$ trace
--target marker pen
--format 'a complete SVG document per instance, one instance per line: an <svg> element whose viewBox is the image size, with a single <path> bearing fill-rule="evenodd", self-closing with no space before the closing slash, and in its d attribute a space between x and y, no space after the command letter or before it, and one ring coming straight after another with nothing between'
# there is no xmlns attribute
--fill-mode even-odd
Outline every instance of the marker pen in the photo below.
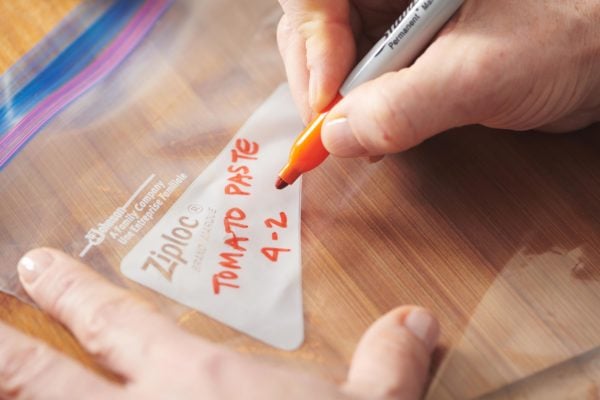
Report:
<svg viewBox="0 0 600 400"><path fill-rule="evenodd" d="M296 140L291 149L288 162L280 172L276 185L277 189L282 189L291 184L302 174L313 169L323 162L329 154L322 144L321 137L321 129L324 119L331 108L345 96L356 87L385 73L399 70L410 65L430 42L436 34L459 8L465 0L416 0L411 2L407 9L392 25L384 35L356 66L343 83L338 94L331 104L309 124Z"/></svg>

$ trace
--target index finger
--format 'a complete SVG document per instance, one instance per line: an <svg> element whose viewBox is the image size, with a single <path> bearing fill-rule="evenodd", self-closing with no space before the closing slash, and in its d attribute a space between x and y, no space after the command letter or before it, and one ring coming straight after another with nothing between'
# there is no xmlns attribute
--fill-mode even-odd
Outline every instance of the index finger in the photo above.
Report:
<svg viewBox="0 0 600 400"><path fill-rule="evenodd" d="M164 316L148 303L137 298L127 291L111 284L96 272L78 261L59 251L45 248L30 251L21 259L18 268L21 281L26 291L39 306L68 327L84 347L109 368L129 379L136 378L148 365L161 364L151 362L168 358L174 351L173 346L195 348L205 345L198 354L199 358L214 353L215 347L189 335L177 327L175 323Z"/></svg>
<svg viewBox="0 0 600 400"><path fill-rule="evenodd" d="M290 67L289 63L304 63L309 76L307 89L309 105L315 112L321 112L335 97L337 91L354 63L356 51L350 20L350 4L348 0L331 0L327 1L309 0L280 0L288 24L293 33L284 37L294 38L295 34L300 36L304 42L304 46L297 46L294 54L283 54L288 72L296 70L297 66ZM298 79L294 76L287 76L292 82ZM280 47L284 48L288 47L286 43L280 43Z"/></svg>

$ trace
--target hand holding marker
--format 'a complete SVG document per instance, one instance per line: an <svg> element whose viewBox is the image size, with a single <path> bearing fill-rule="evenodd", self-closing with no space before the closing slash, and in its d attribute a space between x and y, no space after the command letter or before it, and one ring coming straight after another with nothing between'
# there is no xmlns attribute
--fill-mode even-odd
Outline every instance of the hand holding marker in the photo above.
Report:
<svg viewBox="0 0 600 400"><path fill-rule="evenodd" d="M385 73L395 71L408 66L412 63L437 33L458 9L462 4L464 0L416 0L411 3L405 11L352 71L341 87L338 95L328 107L310 123L298 137L292 147L288 162L280 172L276 185L277 189L282 189L291 184L302 174L313 169L323 162L329 154L322 144L321 137L321 127L328 111L347 94L356 87Z"/></svg>

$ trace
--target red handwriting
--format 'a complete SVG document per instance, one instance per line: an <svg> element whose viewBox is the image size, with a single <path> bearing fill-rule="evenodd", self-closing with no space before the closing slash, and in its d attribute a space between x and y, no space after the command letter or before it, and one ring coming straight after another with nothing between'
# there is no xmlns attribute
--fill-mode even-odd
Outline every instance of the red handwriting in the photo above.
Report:
<svg viewBox="0 0 600 400"><path fill-rule="evenodd" d="M219 254L219 271L212 275L212 285L214 294L219 295L224 288L239 289L239 275L242 271L242 261L247 249L249 239L244 231L248 228L246 214L240 207L233 207L226 212L223 223L226 236L223 242L227 250ZM257 160L260 147L258 143L241 138L235 141L234 147L231 151L230 164L227 168L228 177L224 190L225 195L232 196L250 196L253 178L251 166L253 162ZM287 229L288 223L287 214L280 212L278 218L269 218L264 221L266 227L273 230L271 237L273 242L277 242L280 234L274 230ZM272 246L261 247L261 252L270 262L278 262L280 253L292 251L288 248Z"/></svg>
<svg viewBox="0 0 600 400"><path fill-rule="evenodd" d="M287 248L271 247L265 247L261 248L261 253L268 259L273 262L277 262L278 261L279 253L282 252L287 252L291 251L291 250Z"/></svg>
<svg viewBox="0 0 600 400"><path fill-rule="evenodd" d="M269 218L264 221L265 225L269 228L273 228L273 226L277 226L283 228L287 228L287 216L284 212L280 212L279 217L280 215L280 219L278 220L271 218Z"/></svg>
<svg viewBox="0 0 600 400"><path fill-rule="evenodd" d="M249 227L244 222L247 216L242 209L234 207L228 210L224 218L224 228L227 235L223 242L230 250L219 254L220 260L219 264L223 269L213 275L212 284L214 294L219 295L222 287L239 288L237 282L238 274L241 269L240 260L247 250L246 245L250 238L242 236L242 231ZM228 176L224 191L225 195L236 196L249 196L253 178L249 164L258 159L257 155L260 147L258 143L239 138L235 142L234 147L231 151L231 163L227 168Z"/></svg>
<svg viewBox="0 0 600 400"><path fill-rule="evenodd" d="M221 287L240 288L236 282L238 278L238 271L242 269L239 261L244 255L247 249L242 245L250 239L241 235L248 225L244 223L246 216L245 212L239 208L231 208L226 213L223 222L225 231L227 235L224 241L225 245L230 248L230 251L219 253L220 260L219 265L224 269L219 272L214 274L212 281L213 291L217 296L221 291Z"/></svg>
<svg viewBox="0 0 600 400"><path fill-rule="evenodd" d="M250 195L251 182L253 179L250 168L247 164L252 161L258 159L257 155L259 150L259 144L255 142L251 142L246 139L239 138L235 141L235 145L231 152L231 165L228 166L227 171L230 175L227 180L229 182L225 187L223 192L227 195L237 195L246 196Z"/></svg>
<svg viewBox="0 0 600 400"><path fill-rule="evenodd" d="M284 252L288 252L292 251L288 248L276 247L261 247L261 252L266 258L272 262L277 262L279 258L280 253ZM269 218L264 221L265 227L273 229L280 228L287 229L287 216L285 212L279 212L279 219ZM271 236L272 240L276 242L279 238L279 234L274 231Z"/></svg>

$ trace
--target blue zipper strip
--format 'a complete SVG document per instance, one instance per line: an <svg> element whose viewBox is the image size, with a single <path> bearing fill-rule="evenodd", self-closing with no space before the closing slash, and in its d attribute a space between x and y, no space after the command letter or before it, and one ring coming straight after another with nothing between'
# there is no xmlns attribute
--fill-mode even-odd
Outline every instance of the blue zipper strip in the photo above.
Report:
<svg viewBox="0 0 600 400"><path fill-rule="evenodd" d="M80 72L95 59L97 55L120 31L127 23L139 8L144 4L144 0L117 0L80 36L74 41L15 95L5 100L5 104L0 109L0 138L8 131L29 111L44 98L63 85Z"/></svg>

